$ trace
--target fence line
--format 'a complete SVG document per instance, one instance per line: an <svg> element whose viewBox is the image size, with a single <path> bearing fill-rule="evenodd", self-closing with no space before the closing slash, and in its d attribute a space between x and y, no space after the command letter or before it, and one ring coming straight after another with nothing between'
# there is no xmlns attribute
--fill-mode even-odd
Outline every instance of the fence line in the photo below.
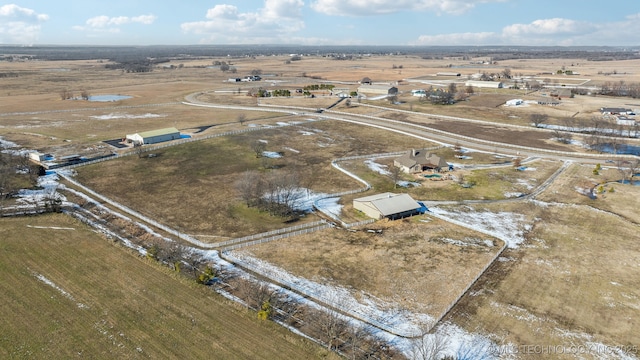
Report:
<svg viewBox="0 0 640 360"><path fill-rule="evenodd" d="M287 288L295 292L338 310L338 311L358 320L390 333L401 337L410 338L421 336L421 331L394 327L379 320L368 317L366 315L349 308L345 308L344 304L339 303L326 297L324 293L315 291L311 288L307 287L288 281L277 272L268 272L259 270L242 260L237 258L226 252L220 256L224 259L240 266L264 277L270 279Z"/></svg>
<svg viewBox="0 0 640 360"><path fill-rule="evenodd" d="M485 273L489 267L493 265L508 247L507 239L504 239L490 232L481 229L473 228L469 225L459 221L443 216L432 213L430 215L463 227L486 234L487 235L499 238L503 243L501 248L473 279L468 284L460 293L440 314L428 328L429 333L453 308L466 294L471 288Z"/></svg>
<svg viewBox="0 0 640 360"><path fill-rule="evenodd" d="M220 250L223 252L234 250L243 247L251 246L268 242L281 239L305 234L322 230L332 226L328 224L322 224L324 225L317 226L296 231L277 235L269 237L262 238L258 240L236 244L224 247Z"/></svg>
<svg viewBox="0 0 640 360"><path fill-rule="evenodd" d="M213 244L216 247L222 247L251 240L257 239L264 238L274 235L291 232L320 225L327 223L324 219L319 221L313 222L305 224L302 224L286 228L278 229L267 232L249 235L244 237L236 238Z"/></svg>

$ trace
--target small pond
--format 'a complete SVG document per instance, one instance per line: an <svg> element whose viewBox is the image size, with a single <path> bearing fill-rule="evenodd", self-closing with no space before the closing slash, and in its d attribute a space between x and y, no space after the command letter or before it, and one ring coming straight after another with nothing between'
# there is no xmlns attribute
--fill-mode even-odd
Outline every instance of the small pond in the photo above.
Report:
<svg viewBox="0 0 640 360"><path fill-rule="evenodd" d="M630 184L634 186L640 186L640 180L634 180L630 182L629 180L623 180L625 181L619 180L618 182L622 184Z"/></svg>
<svg viewBox="0 0 640 360"><path fill-rule="evenodd" d="M89 96L88 101L99 102L112 102L132 98L132 96L124 95L91 95L93 96Z"/></svg>
<svg viewBox="0 0 640 360"><path fill-rule="evenodd" d="M614 152L614 145L607 143L605 144L601 144L597 146L592 147L592 149L597 150L604 153L608 153L636 155L640 155L640 146L631 145L623 144L617 145Z"/></svg>

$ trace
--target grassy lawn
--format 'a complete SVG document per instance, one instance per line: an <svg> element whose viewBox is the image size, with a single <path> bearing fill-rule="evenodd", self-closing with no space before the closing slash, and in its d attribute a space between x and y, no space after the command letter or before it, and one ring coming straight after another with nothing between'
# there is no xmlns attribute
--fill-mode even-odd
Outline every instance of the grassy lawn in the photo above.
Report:
<svg viewBox="0 0 640 360"><path fill-rule="evenodd" d="M286 219L270 216L253 208L247 208L241 200L235 184L247 170L255 170L263 174L274 171L285 173L296 173L302 186L321 193L332 193L359 188L361 184L335 169L330 164L334 158L371 152L377 153L402 150L415 145L412 138L372 128L362 128L346 123L327 121L310 122L298 118L298 125L267 129L195 142L159 150L154 158L132 156L97 164L77 168L79 181L99 192L109 197L183 231L198 235L212 235L232 237L263 232L287 226ZM283 153L281 158L257 158L250 145L258 141L265 142L267 151ZM312 216L308 216L301 221L317 220Z"/></svg>
<svg viewBox="0 0 640 360"><path fill-rule="evenodd" d="M140 359L144 358L241 359L304 359L334 356L274 323L259 321L254 314L212 292L172 273L165 268L145 260L127 249L115 246L80 223L64 214L0 219L0 311L4 314L0 319L0 357L5 359L44 358Z"/></svg>
<svg viewBox="0 0 640 360"><path fill-rule="evenodd" d="M280 240L251 247L244 251L278 266L298 276L324 283L330 283L358 291L363 291L412 311L438 316L444 309L480 271L503 245L500 240L423 215L396 221L382 221L369 225L369 228L382 230L382 235L363 231L353 232L337 229L326 230L318 233Z"/></svg>
<svg viewBox="0 0 640 360"><path fill-rule="evenodd" d="M450 314L449 319L469 330L485 332L500 344L578 345L593 344L618 345L635 345L639 343L640 295L638 289L640 285L638 226L617 215L604 212L585 205L529 202L485 207L493 211L511 211L527 215L535 225L532 231L527 235L528 241L519 248L506 250L503 257ZM598 353L590 353L586 358L599 359Z"/></svg>

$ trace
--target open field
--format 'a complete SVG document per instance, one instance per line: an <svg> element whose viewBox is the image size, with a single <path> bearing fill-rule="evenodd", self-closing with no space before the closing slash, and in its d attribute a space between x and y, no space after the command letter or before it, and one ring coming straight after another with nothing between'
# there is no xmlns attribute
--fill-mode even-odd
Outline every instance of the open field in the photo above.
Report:
<svg viewBox="0 0 640 360"><path fill-rule="evenodd" d="M295 335L274 323L261 321L252 313L207 289L171 273L165 268L146 260L122 247L115 246L66 214L0 219L0 271L3 279L0 283L0 358L77 358L107 359L180 358L271 359L294 358L304 359L334 357L316 345Z"/></svg>
<svg viewBox="0 0 640 360"><path fill-rule="evenodd" d="M361 188L362 184L331 166L331 159L436 146L431 142L371 127L320 119L319 115L285 115L267 112L194 107L179 103L192 93L198 101L254 107L258 100L243 93L258 87L291 89L326 82L355 89L363 77L400 87L399 105L383 101L362 101L390 109L338 104L336 110L417 123L471 137L563 151L578 151L578 146L561 144L553 139L553 131L512 129L504 124L529 126L531 113L548 113L550 124L562 124L566 118L589 119L601 107L640 107L636 99L583 96L562 100L560 106L503 107L504 101L514 98L536 100L545 95L509 89L478 91L466 101L450 106L425 105L409 95L411 89L426 87L407 78L446 82L437 72L461 71L459 81L478 72L500 72L509 66L513 75L548 77L558 84L571 85L588 78L587 86L620 81L640 83L640 61L588 61L581 59L510 60L489 65L475 64L457 57L428 60L415 56L366 56L343 62L313 55L287 64L288 56L197 59L171 62L175 70L160 66L146 74L104 69L104 61L8 62L5 72L17 75L0 79L0 136L23 147L61 155L109 153L114 150L102 141L120 138L129 133L174 126L195 137L252 127L259 130L155 150L154 157L133 156L77 168L77 179L94 190L183 233L207 239L227 239L291 226L290 219L275 217L244 204L237 189L237 180L250 169L257 174L296 174L305 190L326 194ZM454 158L453 148L435 151L460 167L451 174L476 184L464 189L454 180L422 181L422 186L396 189L389 176L377 173L361 160L340 162L342 166L374 185L371 191L340 198L345 222L364 220L351 206L353 198L385 191L406 192L424 201L513 200L506 202L440 207L455 214L452 219L462 222L481 212L520 214L531 228L524 233L525 243L509 248L444 320L503 344L595 344L640 346L640 260L638 200L640 187L617 184L620 174L607 166L596 176L592 166L573 164L536 200L515 200L543 183L559 167L561 162L541 159L527 164L533 171L515 171L512 166L476 169L464 168L512 160L470 150L468 161ZM9 279L0 283L2 312L16 315L0 321L0 356L73 357L79 352L93 358L193 357L248 358L311 358L330 355L271 323L257 322L250 313L102 239L69 217L53 216L0 220L0 268ZM437 316L502 246L502 240L426 215L407 220L367 225L383 234L335 229L275 241L241 250L301 276L370 294L413 311ZM130 95L131 99L106 103L59 99L60 90ZM265 104L325 108L338 99L320 94L317 98L260 99ZM226 83L227 78L247 75L254 69L261 69L263 82ZM423 114L438 114L490 121L496 125L437 119ZM233 61L237 75L206 67L216 60ZM259 142L281 158L257 157L251 145ZM585 190L602 185L605 191L594 200L584 195ZM577 76L549 75L564 67L581 73ZM297 221L301 223L319 220L313 212ZM391 159L378 159L378 165L391 165ZM411 110L415 115L388 109ZM423 180L404 175L406 181Z"/></svg>
<svg viewBox="0 0 640 360"><path fill-rule="evenodd" d="M304 118L287 118L290 125L277 128L267 128L242 134L211 139L163 149L153 158L131 156L101 164L90 165L78 168L78 180L109 197L185 232L200 235L204 234L233 237L253 234L287 226L286 219L275 218L243 204L235 185L246 171L255 170L264 173L275 171L296 173L302 186L318 193L333 193L360 188L361 184L331 167L330 161L338 157L405 150L415 144L413 138L372 128L363 131L355 125L340 122L322 121L309 122ZM280 152L284 155L280 158L257 158L250 145L257 141L265 142L267 151ZM311 214L306 220L314 220Z"/></svg>
<svg viewBox="0 0 640 360"><path fill-rule="evenodd" d="M449 320L467 329L486 333L499 344L533 344L553 346L589 345L630 346L627 355L637 356L639 343L640 295L638 289L640 248L637 239L639 227L618 216L581 205L530 202L520 204L498 205L501 211L514 211L534 218L535 227L527 236L529 240L522 247L505 251L503 257L448 316ZM593 359L620 358L622 354L607 354L590 351L583 355ZM569 353L552 358L571 359L575 354ZM537 359L540 354L518 357ZM498 211L498 206L488 206L489 211Z"/></svg>
<svg viewBox="0 0 640 360"><path fill-rule="evenodd" d="M429 314L435 318L458 296L460 292L480 271L503 245L500 240L423 215L400 221L382 221L370 226L371 229L382 230L381 234L363 231L353 232L333 229L251 247L243 251L282 268L293 274L324 284L330 284L351 289L357 294L361 291L414 312Z"/></svg>

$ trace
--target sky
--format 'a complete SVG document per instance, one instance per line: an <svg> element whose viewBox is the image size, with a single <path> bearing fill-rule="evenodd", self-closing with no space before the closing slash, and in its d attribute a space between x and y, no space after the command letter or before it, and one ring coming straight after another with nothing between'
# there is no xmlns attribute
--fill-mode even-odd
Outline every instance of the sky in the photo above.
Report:
<svg viewBox="0 0 640 360"><path fill-rule="evenodd" d="M609 46L640 46L640 8L635 0L425 0L232 0L220 1L198 0L165 1L151 0L15 0L15 2L0 2L0 44L31 45L195 45L238 44L343 45L403 45L426 46L453 45Z"/></svg>

